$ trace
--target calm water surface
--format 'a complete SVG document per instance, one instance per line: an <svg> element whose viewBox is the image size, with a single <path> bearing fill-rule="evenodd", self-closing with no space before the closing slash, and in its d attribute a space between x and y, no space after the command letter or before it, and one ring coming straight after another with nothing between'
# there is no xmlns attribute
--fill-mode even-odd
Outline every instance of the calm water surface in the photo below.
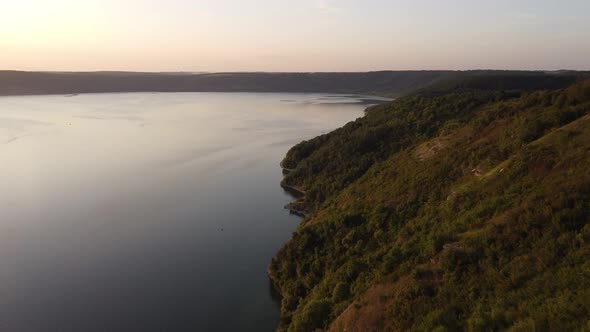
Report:
<svg viewBox="0 0 590 332"><path fill-rule="evenodd" d="M182 93L135 93L131 94L92 94L69 97L61 96L1 97L0 105L0 331L36 332L55 331L273 331L278 322L279 309L273 298L265 270L270 259L298 225L299 220L282 208L291 199L280 187L281 171L278 164L288 149L299 141L324 133L360 116L366 106L349 96L331 96L314 94Z"/></svg>

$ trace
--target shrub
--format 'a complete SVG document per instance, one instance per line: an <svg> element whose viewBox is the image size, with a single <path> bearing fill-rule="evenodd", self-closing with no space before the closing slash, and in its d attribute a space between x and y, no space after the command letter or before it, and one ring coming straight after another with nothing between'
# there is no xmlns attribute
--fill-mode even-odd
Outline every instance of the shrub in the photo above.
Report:
<svg viewBox="0 0 590 332"><path fill-rule="evenodd" d="M291 327L290 326L289 331L300 332L305 332L312 331L323 328L325 327L330 311L331 304L328 300L322 299L324 300L314 300L307 303L299 315L294 316Z"/></svg>

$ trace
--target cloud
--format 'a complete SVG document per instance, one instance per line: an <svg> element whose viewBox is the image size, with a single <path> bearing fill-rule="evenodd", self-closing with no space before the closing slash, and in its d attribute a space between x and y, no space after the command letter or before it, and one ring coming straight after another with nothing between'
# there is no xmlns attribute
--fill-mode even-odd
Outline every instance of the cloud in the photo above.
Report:
<svg viewBox="0 0 590 332"><path fill-rule="evenodd" d="M342 9L340 7L336 6L332 0L316 0L315 3L315 8L321 11L326 12L334 12L339 11Z"/></svg>

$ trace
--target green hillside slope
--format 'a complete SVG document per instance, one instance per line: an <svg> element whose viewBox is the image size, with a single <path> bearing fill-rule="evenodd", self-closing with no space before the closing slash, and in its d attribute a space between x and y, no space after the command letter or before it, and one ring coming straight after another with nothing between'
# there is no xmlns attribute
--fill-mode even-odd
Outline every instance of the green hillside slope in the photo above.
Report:
<svg viewBox="0 0 590 332"><path fill-rule="evenodd" d="M280 330L382 331L531 330L581 330L590 326L590 79L559 90L538 91L519 95L496 81L474 81L437 86L383 105L370 108L365 116L331 133L296 145L286 156L282 166L290 170L283 181L285 185L304 189L305 195L297 205L308 214L290 241L281 249L269 266L269 274L283 297Z"/></svg>

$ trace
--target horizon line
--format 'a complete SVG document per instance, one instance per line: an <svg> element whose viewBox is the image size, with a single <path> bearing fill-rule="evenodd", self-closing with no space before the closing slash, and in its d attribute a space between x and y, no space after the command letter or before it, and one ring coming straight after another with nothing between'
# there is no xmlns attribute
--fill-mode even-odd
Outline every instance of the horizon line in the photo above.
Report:
<svg viewBox="0 0 590 332"><path fill-rule="evenodd" d="M195 75L218 74L295 74L350 73L368 73L391 72L475 72L479 71L484 72L488 71L515 72L544 72L548 73L569 72L589 72L590 69L567 69L565 68L553 70L543 69L493 69L487 68L485 69L398 69L388 69L357 71L146 71L124 70L31 70L9 69L0 69L0 72L46 73L55 74L82 73L116 73L159 74L172 74Z"/></svg>

